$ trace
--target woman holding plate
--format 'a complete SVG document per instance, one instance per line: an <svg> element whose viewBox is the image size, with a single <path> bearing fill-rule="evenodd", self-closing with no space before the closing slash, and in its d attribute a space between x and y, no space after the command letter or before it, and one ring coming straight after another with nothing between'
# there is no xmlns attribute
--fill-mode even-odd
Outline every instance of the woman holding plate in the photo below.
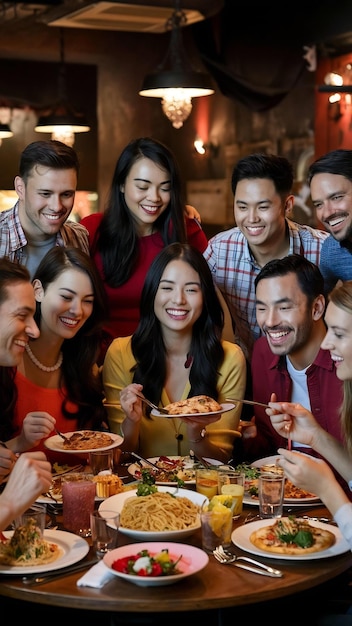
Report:
<svg viewBox="0 0 352 626"><path fill-rule="evenodd" d="M160 252L153 262L147 274L142 293L139 324L133 336L116 338L108 349L103 367L103 378L110 428L125 437L121 449L137 452L145 457L164 455L187 455L192 448L198 456L212 457L224 462L230 459L240 417L241 405L227 405L228 412L200 414L191 417L183 416L166 417L148 409L137 394L141 394L159 406L199 395L207 395L222 404L228 397L244 398L246 378L245 358L239 346L221 339L224 323L224 313L215 289L210 271L202 253L188 244L173 243Z"/></svg>
<svg viewBox="0 0 352 626"><path fill-rule="evenodd" d="M292 438L310 446L324 457L326 461L297 452L279 449L280 457L279 463L283 468L287 477L296 485L314 493L322 500L334 517L352 551L352 504L335 478L330 466L333 466L346 481L352 491L352 288L352 281L346 281L333 289L329 296L325 319L328 329L322 344L322 348L330 351L332 359L335 364L337 377L344 382L344 398L341 410L341 423L345 442L345 446L341 443L319 425L312 414L300 405L284 402L270 402L270 409L266 409L275 429L283 436Z"/></svg>
<svg viewBox="0 0 352 626"><path fill-rule="evenodd" d="M0 438L15 452L44 449L43 439L47 438L55 428L63 432L85 429L102 430L106 412L102 404L102 390L95 364L100 345L102 324L105 317L106 305L105 293L94 264L88 255L76 248L55 246L45 256L39 265L33 280L36 303L35 320L40 331L40 335L29 340L25 347L23 358L8 380L8 397L12 399L2 417L0 428ZM67 463L67 455L46 450L48 458L52 461ZM82 462L82 457L69 456L72 463Z"/></svg>

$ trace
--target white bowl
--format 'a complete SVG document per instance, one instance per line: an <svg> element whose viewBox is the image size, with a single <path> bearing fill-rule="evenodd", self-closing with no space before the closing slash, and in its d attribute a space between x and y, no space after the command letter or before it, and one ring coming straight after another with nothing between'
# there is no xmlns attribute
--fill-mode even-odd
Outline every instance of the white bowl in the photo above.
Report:
<svg viewBox="0 0 352 626"><path fill-rule="evenodd" d="M122 533L136 540L152 541L173 540L182 539L194 533L200 526L200 518L198 518L195 526L189 528L178 530L152 531L145 531L126 528L120 525L119 530ZM100 504L99 509L102 513L106 510L115 511L120 513L126 500L137 493L137 489L119 493L108 498ZM178 497L186 497L194 503L201 507L204 502L209 500L203 495L194 491L186 489L178 489L173 487L159 486L157 488L159 492L168 492Z"/></svg>
<svg viewBox="0 0 352 626"><path fill-rule="evenodd" d="M161 586L170 585L198 572L206 566L209 561L209 557L203 550L186 544L163 542L159 542L131 544L117 548L108 552L103 559L104 563L113 574L139 586ZM146 577L122 573L115 570L111 567L113 562L118 559L134 555L143 550L147 550L151 555L156 554L164 549L168 549L172 560L175 561L182 555L177 568L182 571L178 574L168 576Z"/></svg>

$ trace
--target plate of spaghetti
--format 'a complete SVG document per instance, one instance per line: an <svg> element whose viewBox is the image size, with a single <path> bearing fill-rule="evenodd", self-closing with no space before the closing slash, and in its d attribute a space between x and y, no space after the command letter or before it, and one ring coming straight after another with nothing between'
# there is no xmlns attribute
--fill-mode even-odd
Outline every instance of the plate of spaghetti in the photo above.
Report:
<svg viewBox="0 0 352 626"><path fill-rule="evenodd" d="M69 566L83 559L89 553L89 545L87 541L79 536L69 532L57 530L44 530L43 540L47 543L57 551L57 558L50 562L41 562L36 554L32 559L30 550L27 550L27 557L24 563L11 565L0 561L0 574L22 575L42 573L60 569ZM9 542L15 533L12 531L4 531L3 534ZM2 545L2 552L7 556L6 546Z"/></svg>
<svg viewBox="0 0 352 626"><path fill-rule="evenodd" d="M165 486L158 486L157 491L145 496L137 496L137 490L132 490L128 492L117 494L108 498L100 504L99 509L104 515L104 510L120 512L120 523L119 532L138 540L155 541L182 539L194 533L200 526L200 510L203 503L207 499L202 494L186 489L176 489Z"/></svg>

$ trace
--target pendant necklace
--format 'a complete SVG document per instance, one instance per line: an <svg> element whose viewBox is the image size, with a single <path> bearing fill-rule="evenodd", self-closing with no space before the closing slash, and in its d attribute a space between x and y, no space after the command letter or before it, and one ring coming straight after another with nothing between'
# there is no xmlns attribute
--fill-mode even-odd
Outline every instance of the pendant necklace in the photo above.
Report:
<svg viewBox="0 0 352 626"><path fill-rule="evenodd" d="M180 431L184 423L182 420L177 428L174 419L172 419L172 423L175 431L175 438L177 441L177 455L181 457L181 442L183 441L184 437L182 433Z"/></svg>
<svg viewBox="0 0 352 626"><path fill-rule="evenodd" d="M27 343L25 347L28 356L30 359L40 370L48 373L53 372L57 370L61 367L63 360L63 355L61 351L60 353L57 362L53 366L49 367L42 364L36 357L31 350L31 349Z"/></svg>

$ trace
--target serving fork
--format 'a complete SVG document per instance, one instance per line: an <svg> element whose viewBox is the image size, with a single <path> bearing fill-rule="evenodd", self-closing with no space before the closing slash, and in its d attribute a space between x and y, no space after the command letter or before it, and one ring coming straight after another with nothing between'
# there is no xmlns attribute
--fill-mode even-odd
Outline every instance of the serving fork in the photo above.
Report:
<svg viewBox="0 0 352 626"><path fill-rule="evenodd" d="M221 544L213 552L215 559L222 564L232 564L235 566L255 573L272 577L282 577L283 575L282 571L248 557L242 556L238 556L225 550Z"/></svg>

